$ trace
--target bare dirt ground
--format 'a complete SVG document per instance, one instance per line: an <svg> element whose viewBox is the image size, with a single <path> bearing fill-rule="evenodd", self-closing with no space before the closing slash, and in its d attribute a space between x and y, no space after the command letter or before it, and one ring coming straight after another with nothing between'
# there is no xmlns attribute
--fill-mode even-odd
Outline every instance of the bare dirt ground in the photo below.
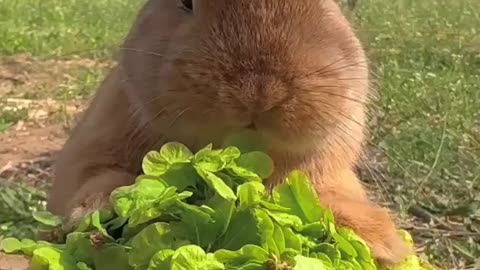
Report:
<svg viewBox="0 0 480 270"><path fill-rule="evenodd" d="M55 97L61 91L75 80L70 72L81 69L98 69L101 64L92 60L84 59L63 61L57 60L35 61L24 54L14 57L0 58L0 124L8 125L4 130L0 129L0 177L6 179L24 179L28 183L35 183L39 181L45 181L51 178L51 165L55 154L62 146L66 139L68 130L71 126L72 122L85 106L87 100L73 97L65 100L61 100Z"/></svg>
<svg viewBox="0 0 480 270"><path fill-rule="evenodd" d="M0 264L2 268L0 268L0 270L29 270L30 264L29 260L24 256L16 255L4 255L0 253Z"/></svg>
<svg viewBox="0 0 480 270"><path fill-rule="evenodd" d="M52 163L55 154L61 147L66 137L64 129L59 124L42 128L34 128L21 131L15 131L0 135L0 177L7 179L24 179L26 182L34 184L40 181L48 181L51 175Z"/></svg>
<svg viewBox="0 0 480 270"><path fill-rule="evenodd" d="M46 95L51 94L61 86L67 83L73 79L69 72L79 68L87 68L92 69L108 65L91 59L72 59L66 60L52 59L39 61L31 58L27 55L17 55L13 57L4 57L0 58L0 98L7 95L12 96L24 95L26 93L32 93L36 92L37 95ZM41 89L43 93L37 93Z"/></svg>

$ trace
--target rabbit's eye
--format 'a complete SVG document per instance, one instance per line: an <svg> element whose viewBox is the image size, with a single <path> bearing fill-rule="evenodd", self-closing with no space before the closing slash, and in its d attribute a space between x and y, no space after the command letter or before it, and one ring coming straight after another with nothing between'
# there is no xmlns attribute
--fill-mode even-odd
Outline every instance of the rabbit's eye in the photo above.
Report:
<svg viewBox="0 0 480 270"><path fill-rule="evenodd" d="M189 11L192 11L193 9L193 0L181 0L181 2L183 6L183 8Z"/></svg>

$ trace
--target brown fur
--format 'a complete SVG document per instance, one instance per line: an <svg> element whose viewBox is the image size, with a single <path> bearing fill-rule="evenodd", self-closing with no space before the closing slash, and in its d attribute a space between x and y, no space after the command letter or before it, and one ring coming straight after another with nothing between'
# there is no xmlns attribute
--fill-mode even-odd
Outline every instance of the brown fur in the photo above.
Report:
<svg viewBox="0 0 480 270"><path fill-rule="evenodd" d="M56 180L50 195L48 206L56 214L79 216L94 208L105 204L109 193L117 187L131 184L139 172L142 155L168 141L180 141L195 150L211 142L218 145L227 133L252 126L269 142L270 152L276 164L276 173L270 180L271 185L281 182L292 169L300 169L308 173L314 182L322 203L332 208L338 223L352 228L367 241L378 259L388 262L397 262L408 254L410 250L396 237L394 224L385 210L369 202L353 170L362 150L366 105L369 93L367 62L361 46L334 0L204 0L195 2L194 16L177 7L177 2L170 0L150 0L141 11L134 26L122 47L120 61L101 86L93 102L72 134L58 160Z"/></svg>

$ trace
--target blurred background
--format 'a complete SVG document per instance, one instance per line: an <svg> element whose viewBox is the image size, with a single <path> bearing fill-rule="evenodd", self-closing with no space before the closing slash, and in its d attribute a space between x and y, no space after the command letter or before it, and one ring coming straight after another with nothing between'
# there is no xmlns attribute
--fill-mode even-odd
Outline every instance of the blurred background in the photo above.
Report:
<svg viewBox="0 0 480 270"><path fill-rule="evenodd" d="M399 213L399 225L414 234L418 253L443 269L474 269L480 257L480 0L343 0L345 14L351 21L366 49L372 64L373 87L378 91L378 99L372 102L370 127L372 131L365 158L358 170L375 199ZM109 68L114 64L115 49L128 30L143 0L0 0L0 236L32 237L37 227L31 216L31 210L43 209L45 196L52 174L52 159L65 140L77 113L82 110Z"/></svg>

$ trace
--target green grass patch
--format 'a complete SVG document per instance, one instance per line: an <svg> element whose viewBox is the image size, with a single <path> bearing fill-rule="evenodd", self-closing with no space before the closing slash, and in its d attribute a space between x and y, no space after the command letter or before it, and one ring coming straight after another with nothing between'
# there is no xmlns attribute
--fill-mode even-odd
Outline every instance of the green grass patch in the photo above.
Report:
<svg viewBox="0 0 480 270"><path fill-rule="evenodd" d="M420 198L429 202L431 207L440 202L436 198L444 198L443 207L479 199L475 192L480 190L480 71L480 30L480 1L457 1L439 0L415 1L402 0L393 2L376 0L364 0L356 19L360 33L373 60L380 100L378 111L373 112L380 117L375 130L375 144L379 146L393 158L389 171L392 177L404 179L402 191L407 202Z"/></svg>
<svg viewBox="0 0 480 270"><path fill-rule="evenodd" d="M0 178L0 238L5 237L31 238L36 236L38 227L32 215L32 212L41 211L45 211L45 193L43 191L5 180Z"/></svg>
<svg viewBox="0 0 480 270"><path fill-rule="evenodd" d="M23 120L27 119L28 115L28 111L26 109L8 108L4 108L0 109L0 133L2 133L6 131L20 121Z"/></svg>
<svg viewBox="0 0 480 270"><path fill-rule="evenodd" d="M0 54L9 55L24 53L47 57L52 56L65 56L71 54L80 54L86 56L104 56L109 55L111 49L123 38L143 0L101 0L95 1L69 0L22 0L16 1L0 0Z"/></svg>
<svg viewBox="0 0 480 270"><path fill-rule="evenodd" d="M479 227L480 184L480 2L475 0L450 1L446 0L427 0L421 1L401 0L397 1L363 0L354 20L373 63L377 89L379 93L378 107L373 113L379 117L374 133L373 144L384 152L390 160L385 172L388 179L387 188L394 196L393 200L405 211L412 205L418 205L438 216L456 216L474 231ZM448 248L460 262L464 259L472 264L480 255L480 246L475 238L465 237L459 242L444 237L427 241L427 252L445 267L453 267Z"/></svg>
<svg viewBox="0 0 480 270"><path fill-rule="evenodd" d="M61 86L55 93L55 99L65 101L77 99L87 99L94 93L98 86L104 78L104 70L100 68L93 68L91 69L83 68L77 70L71 75L72 79L71 83Z"/></svg>

